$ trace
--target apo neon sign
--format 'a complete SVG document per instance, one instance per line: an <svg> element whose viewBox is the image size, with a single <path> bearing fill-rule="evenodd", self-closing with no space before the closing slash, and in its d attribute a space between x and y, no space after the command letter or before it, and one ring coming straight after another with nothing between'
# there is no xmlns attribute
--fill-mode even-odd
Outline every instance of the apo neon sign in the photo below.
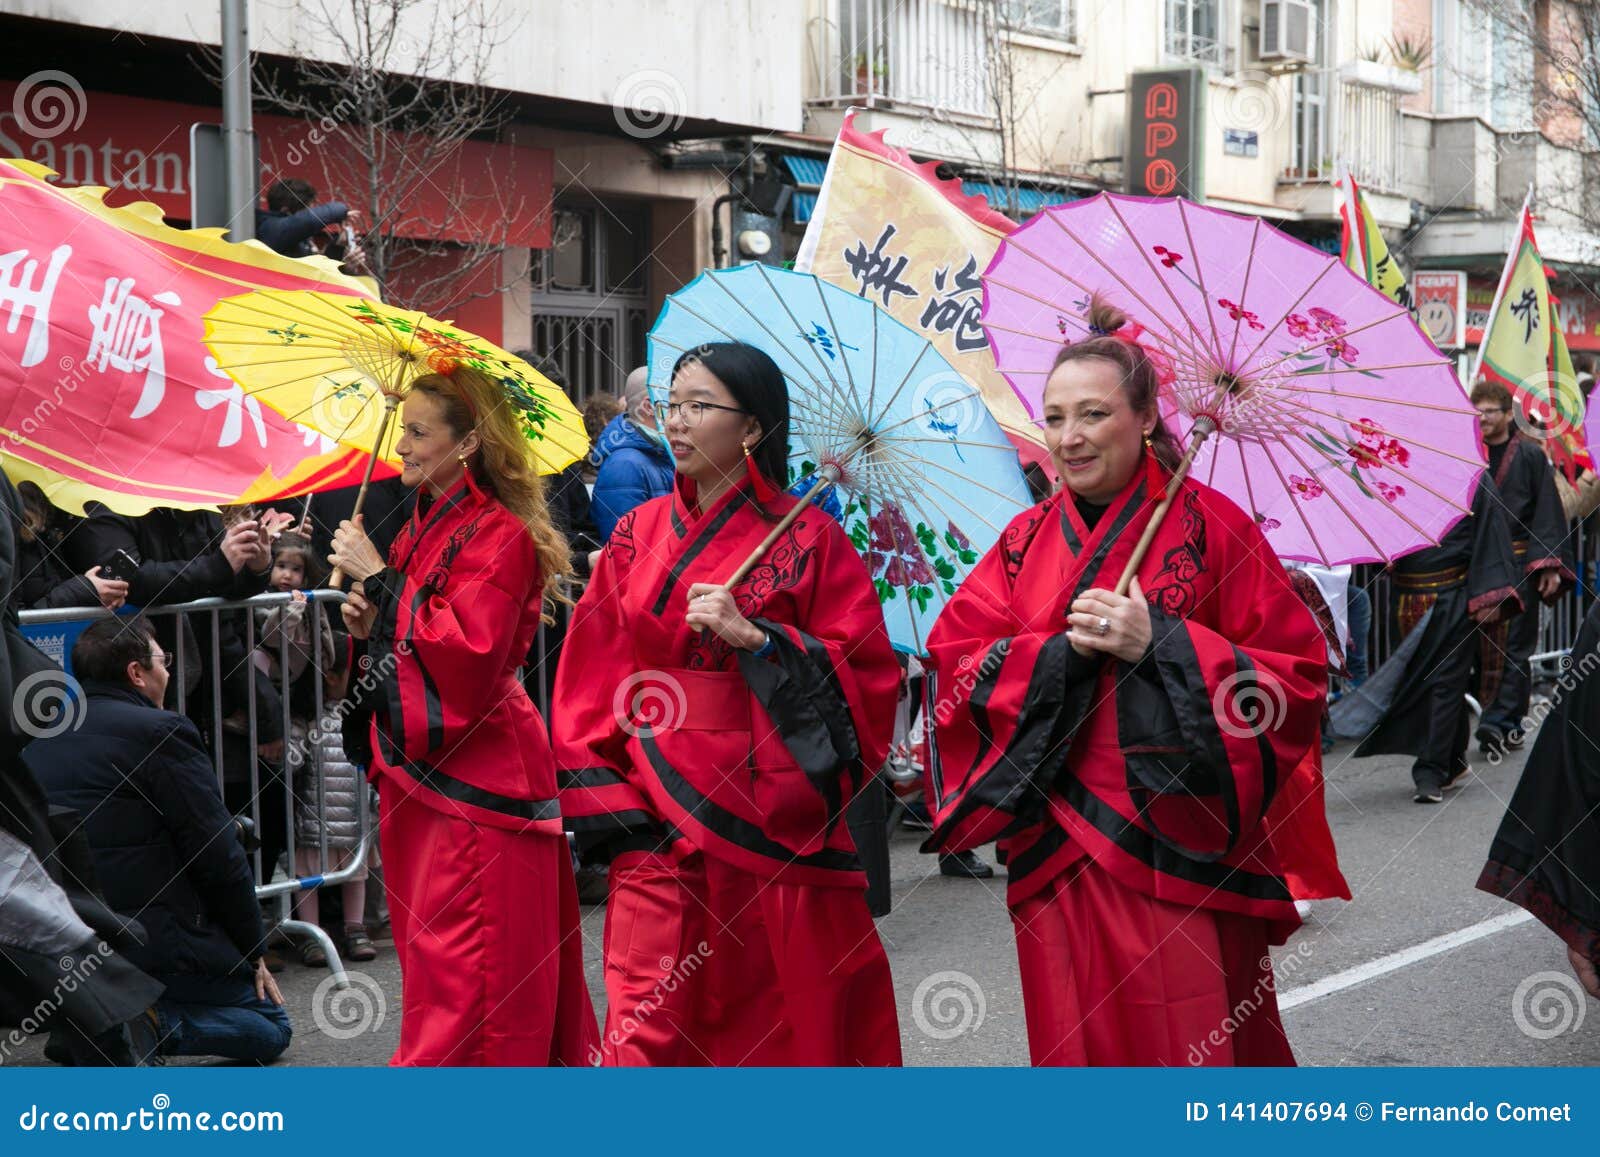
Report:
<svg viewBox="0 0 1600 1157"><path fill-rule="evenodd" d="M1150 196L1180 196L1196 200L1203 198L1202 162L1204 141L1200 131L1205 90L1204 69L1192 68L1133 72L1127 83L1128 104L1125 161L1125 181L1128 193Z"/></svg>

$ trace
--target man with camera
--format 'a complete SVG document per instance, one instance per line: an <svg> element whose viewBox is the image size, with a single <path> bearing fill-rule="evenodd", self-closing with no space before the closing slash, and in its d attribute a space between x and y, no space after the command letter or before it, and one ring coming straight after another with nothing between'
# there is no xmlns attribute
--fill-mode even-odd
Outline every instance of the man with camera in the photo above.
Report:
<svg viewBox="0 0 1600 1157"><path fill-rule="evenodd" d="M224 807L208 755L192 720L162 708L172 657L162 647L149 620L139 616L99 620L83 632L72 650L72 665L86 696L81 727L32 742L22 756L53 805L75 811L88 838L94 869L112 908L141 922L148 934L148 944L127 950L130 960L167 987L135 1038L154 1042L154 1055L219 1056L266 1063L288 1047L292 1031L282 997L263 960L263 929L251 872L235 820Z"/></svg>

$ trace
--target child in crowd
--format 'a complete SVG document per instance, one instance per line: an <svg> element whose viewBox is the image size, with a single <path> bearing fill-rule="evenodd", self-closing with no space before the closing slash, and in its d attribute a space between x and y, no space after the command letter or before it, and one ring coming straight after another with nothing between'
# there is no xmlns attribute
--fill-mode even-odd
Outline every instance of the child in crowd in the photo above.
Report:
<svg viewBox="0 0 1600 1157"><path fill-rule="evenodd" d="M259 643L255 656L258 669L278 683L286 660L290 707L290 725L285 752L293 778L296 847L294 868L299 876L330 874L348 866L360 841L362 794L368 790L360 773L344 752L338 725L317 722L314 679L324 678L323 716L328 718L347 690L349 671L344 648L336 649L330 622L322 607L308 600L304 589L321 581L321 574L309 539L288 533L274 541L271 589L295 594L292 604L258 612ZM367 872L365 865L341 886L345 917L342 953L346 959L364 962L375 958L376 950L361 919L365 903ZM314 888L300 893L295 904L296 918L315 925L319 920L318 892ZM327 966L326 951L313 939L301 945L301 962L314 968ZM325 842L328 859L321 857Z"/></svg>

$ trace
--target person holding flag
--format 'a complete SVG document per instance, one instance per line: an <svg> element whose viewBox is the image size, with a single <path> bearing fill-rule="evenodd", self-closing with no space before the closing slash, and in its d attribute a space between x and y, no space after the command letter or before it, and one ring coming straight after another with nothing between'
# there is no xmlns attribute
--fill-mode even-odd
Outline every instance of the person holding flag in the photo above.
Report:
<svg viewBox="0 0 1600 1157"><path fill-rule="evenodd" d="M1478 408L1491 469L1508 517L1521 580L1522 614L1483 632L1480 659L1482 716L1476 737L1485 754L1518 740L1516 723L1527 714L1531 675L1528 664L1538 636L1538 599L1551 604L1575 581L1568 532L1546 453L1561 466L1570 483L1577 471L1582 448L1575 434L1583 420L1584 404L1560 327L1555 324L1554 301L1534 232L1531 190L1521 210L1518 229L1485 327L1474 380L1473 401ZM1513 431L1513 424L1525 431L1537 431L1545 453L1526 434Z"/></svg>
<svg viewBox="0 0 1600 1157"><path fill-rule="evenodd" d="M1528 713L1531 684L1530 658L1537 642L1540 604L1553 604L1575 581L1568 531L1550 463L1532 439L1513 428L1513 395L1504 385L1486 380L1475 385L1470 399L1479 412L1480 427L1489 458L1489 467L1507 517L1516 564L1520 570L1519 591L1524 608L1515 617L1485 624L1479 634L1479 699L1483 709L1475 736L1483 754L1523 746L1518 724Z"/></svg>

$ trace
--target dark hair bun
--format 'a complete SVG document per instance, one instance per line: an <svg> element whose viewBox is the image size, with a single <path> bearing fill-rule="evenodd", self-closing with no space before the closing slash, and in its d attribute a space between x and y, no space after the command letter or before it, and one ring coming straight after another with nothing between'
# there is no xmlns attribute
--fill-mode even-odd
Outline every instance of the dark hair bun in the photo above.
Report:
<svg viewBox="0 0 1600 1157"><path fill-rule="evenodd" d="M1088 326L1097 334L1109 335L1115 333L1127 323L1127 314L1097 292L1091 295L1087 317Z"/></svg>

